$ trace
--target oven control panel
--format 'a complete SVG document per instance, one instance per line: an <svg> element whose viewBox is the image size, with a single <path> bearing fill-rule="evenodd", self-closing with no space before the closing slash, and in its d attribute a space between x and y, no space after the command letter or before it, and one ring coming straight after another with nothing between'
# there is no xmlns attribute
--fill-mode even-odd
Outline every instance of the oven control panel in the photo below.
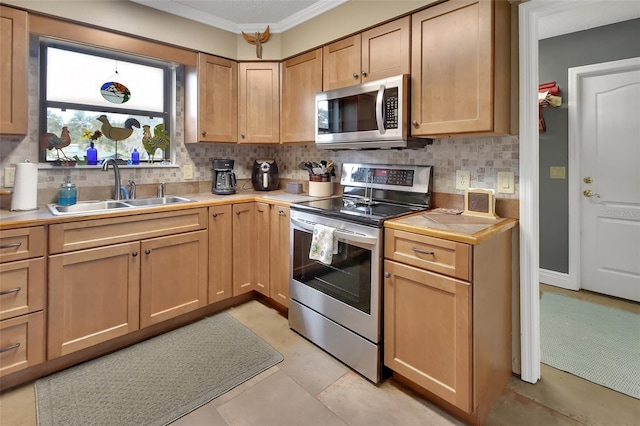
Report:
<svg viewBox="0 0 640 426"><path fill-rule="evenodd" d="M432 167L428 166L402 165L357 164L351 163L345 163L342 168L341 185L352 186L371 187L385 189L395 189L404 191L421 192L430 192L431 187Z"/></svg>

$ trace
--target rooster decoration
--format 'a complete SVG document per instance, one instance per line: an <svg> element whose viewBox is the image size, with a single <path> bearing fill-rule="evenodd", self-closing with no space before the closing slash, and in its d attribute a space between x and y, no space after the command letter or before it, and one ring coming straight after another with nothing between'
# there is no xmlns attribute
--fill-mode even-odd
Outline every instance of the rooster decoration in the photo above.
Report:
<svg viewBox="0 0 640 426"><path fill-rule="evenodd" d="M125 121L125 128L117 127L113 127L108 120L106 115L102 115L96 119L103 123L101 129L103 135L109 139L115 141L120 141L129 138L133 132L133 127L140 128L140 124L139 121L133 118L130 118Z"/></svg>
<svg viewBox="0 0 640 426"><path fill-rule="evenodd" d="M62 127L60 137L53 133L46 133L40 136L40 142L41 150L49 150L56 149L58 160L73 161L64 154L63 148L70 145L71 139L67 126Z"/></svg>
<svg viewBox="0 0 640 426"><path fill-rule="evenodd" d="M154 134L151 136L150 125L143 125L143 136L142 140L143 146L145 150L148 154L151 161L157 149L165 150L169 146L170 140L169 134L165 131L164 124L157 124L154 128Z"/></svg>
<svg viewBox="0 0 640 426"><path fill-rule="evenodd" d="M268 25L266 29L263 33L255 32L253 37L243 32L241 32L246 42L256 46L256 52L257 58L262 58L262 43L265 43L269 39L270 35L270 30Z"/></svg>

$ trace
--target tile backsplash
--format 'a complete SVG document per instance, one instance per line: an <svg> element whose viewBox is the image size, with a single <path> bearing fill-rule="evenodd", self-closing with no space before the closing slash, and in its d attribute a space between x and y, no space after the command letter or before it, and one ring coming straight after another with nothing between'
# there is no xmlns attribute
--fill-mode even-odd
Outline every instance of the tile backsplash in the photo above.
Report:
<svg viewBox="0 0 640 426"><path fill-rule="evenodd" d="M177 75L177 95L176 116L172 141L174 148L172 159L177 167L157 167L141 168L121 167L121 177L123 184L129 179L133 179L139 184L153 184L163 181L168 183L184 182L181 166L192 165L194 169L193 181L212 181L212 158L229 158L235 160L235 172L239 180L250 178L254 160L261 158L276 158L282 179L307 180L307 172L298 168L298 164L305 161L333 160L338 167L345 162L401 164L425 164L434 166L434 191L455 194L464 192L455 189L455 172L460 169L471 171L471 187L496 189L497 171L514 171L516 178L516 194L496 194L500 198L519 198L518 167L519 161L518 136L436 139L433 144L420 149L412 150L332 151L318 150L314 144L274 146L225 144L184 144L184 100L183 75L180 68ZM29 73L29 134L25 137L0 136L0 168L4 176L4 168L27 159L35 162L38 158L38 67L37 54L32 51ZM68 173L79 188L113 185L113 173L101 172L98 166L94 169L82 168L61 169L43 165L38 174L38 190L58 188Z"/></svg>

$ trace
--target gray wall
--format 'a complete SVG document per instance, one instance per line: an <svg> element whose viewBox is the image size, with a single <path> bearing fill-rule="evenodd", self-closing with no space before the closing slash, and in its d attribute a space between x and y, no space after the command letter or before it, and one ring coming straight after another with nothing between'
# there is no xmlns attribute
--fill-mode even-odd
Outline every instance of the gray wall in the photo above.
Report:
<svg viewBox="0 0 640 426"><path fill-rule="evenodd" d="M568 68L640 56L640 18L628 21L542 40L539 43L539 73L540 83L554 81L560 86L563 105L557 108L545 108L543 112L547 130L539 135L540 177L540 268L568 274L568 179L550 179L550 166L566 166L568 175Z"/></svg>

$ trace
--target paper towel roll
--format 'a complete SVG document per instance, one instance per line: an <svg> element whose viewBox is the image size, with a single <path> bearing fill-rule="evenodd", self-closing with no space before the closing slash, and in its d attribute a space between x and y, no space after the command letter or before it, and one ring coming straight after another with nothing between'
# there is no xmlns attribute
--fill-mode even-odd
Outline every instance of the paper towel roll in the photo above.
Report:
<svg viewBox="0 0 640 426"><path fill-rule="evenodd" d="M17 211L28 210L33 210L37 208L37 176L38 168L37 164L25 162L16 164L14 187L12 198L11 210Z"/></svg>

